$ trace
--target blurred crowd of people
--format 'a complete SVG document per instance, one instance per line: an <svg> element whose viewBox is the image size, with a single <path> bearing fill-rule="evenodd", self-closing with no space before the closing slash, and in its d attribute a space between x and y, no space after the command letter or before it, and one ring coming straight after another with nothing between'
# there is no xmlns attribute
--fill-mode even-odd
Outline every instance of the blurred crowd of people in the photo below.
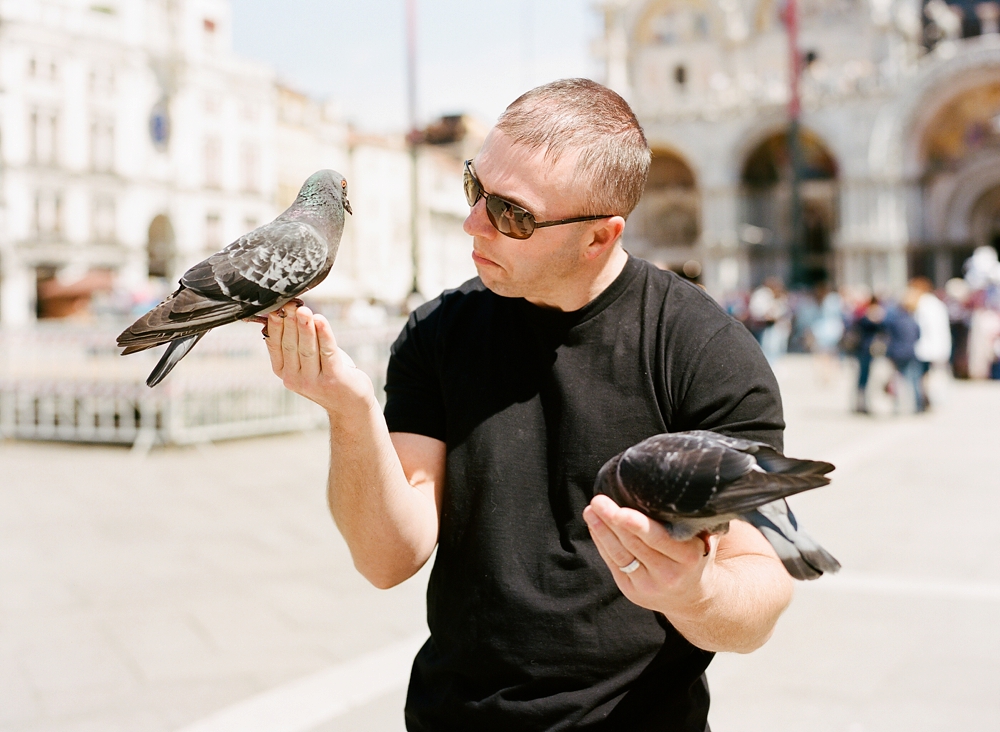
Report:
<svg viewBox="0 0 1000 732"><path fill-rule="evenodd" d="M912 278L903 294L892 296L860 287L844 287L838 291L823 280L810 290L789 292L781 281L772 277L754 291L729 298L723 305L753 333L772 366L790 351L815 354L821 380L830 381L842 356L857 358L858 372L854 410L863 414L869 412L869 381L874 360L884 356L894 365L895 373L883 388L898 399L906 391L917 413L930 407L927 385L928 374L933 368L946 369L956 378L1000 379L1000 263L996 249L981 246L965 264L965 277L951 279L938 291L927 277Z"/></svg>

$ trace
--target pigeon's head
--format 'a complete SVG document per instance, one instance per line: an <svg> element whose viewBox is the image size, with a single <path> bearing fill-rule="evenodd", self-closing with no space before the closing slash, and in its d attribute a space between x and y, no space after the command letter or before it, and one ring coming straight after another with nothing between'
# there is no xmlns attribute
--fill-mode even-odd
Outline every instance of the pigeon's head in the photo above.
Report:
<svg viewBox="0 0 1000 732"><path fill-rule="evenodd" d="M298 195L297 203L306 207L327 209L331 207L334 213L343 210L353 213L347 195L347 181L340 173L327 169L318 171L309 177L302 186Z"/></svg>

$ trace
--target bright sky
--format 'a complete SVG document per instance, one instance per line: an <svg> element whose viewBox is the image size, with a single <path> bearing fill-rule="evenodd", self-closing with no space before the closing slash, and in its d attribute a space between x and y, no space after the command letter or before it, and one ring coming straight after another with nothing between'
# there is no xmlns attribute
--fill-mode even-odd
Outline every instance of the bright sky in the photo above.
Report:
<svg viewBox="0 0 1000 732"><path fill-rule="evenodd" d="M418 0L418 115L422 124L442 114L470 112L490 123L523 91L550 80L576 76L599 77L601 68L590 54L590 43L601 34L601 19L591 0ZM315 97L335 100L346 119L370 131L405 130L407 123L405 88L405 0L297 0L232 0L235 49L240 55L262 61L276 69L281 80Z"/></svg>

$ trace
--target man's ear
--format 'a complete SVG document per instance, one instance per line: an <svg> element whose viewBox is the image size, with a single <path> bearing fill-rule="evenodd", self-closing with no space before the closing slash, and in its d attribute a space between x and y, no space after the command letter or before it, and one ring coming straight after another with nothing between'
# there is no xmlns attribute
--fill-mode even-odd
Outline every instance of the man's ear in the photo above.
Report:
<svg viewBox="0 0 1000 732"><path fill-rule="evenodd" d="M593 237L585 252L585 257L592 260L597 258L609 250L621 237L626 222L622 216L614 216L607 219L599 220L592 230Z"/></svg>

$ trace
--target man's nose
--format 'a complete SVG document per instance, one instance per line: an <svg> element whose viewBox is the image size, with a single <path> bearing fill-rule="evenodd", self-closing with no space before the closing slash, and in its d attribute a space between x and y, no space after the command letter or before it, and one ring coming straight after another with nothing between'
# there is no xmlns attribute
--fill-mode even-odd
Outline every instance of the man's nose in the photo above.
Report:
<svg viewBox="0 0 1000 732"><path fill-rule="evenodd" d="M485 199L481 198L470 210L470 212L463 224L463 230L470 236L490 239L495 237L498 233L496 229L491 224L486 213L486 204Z"/></svg>

